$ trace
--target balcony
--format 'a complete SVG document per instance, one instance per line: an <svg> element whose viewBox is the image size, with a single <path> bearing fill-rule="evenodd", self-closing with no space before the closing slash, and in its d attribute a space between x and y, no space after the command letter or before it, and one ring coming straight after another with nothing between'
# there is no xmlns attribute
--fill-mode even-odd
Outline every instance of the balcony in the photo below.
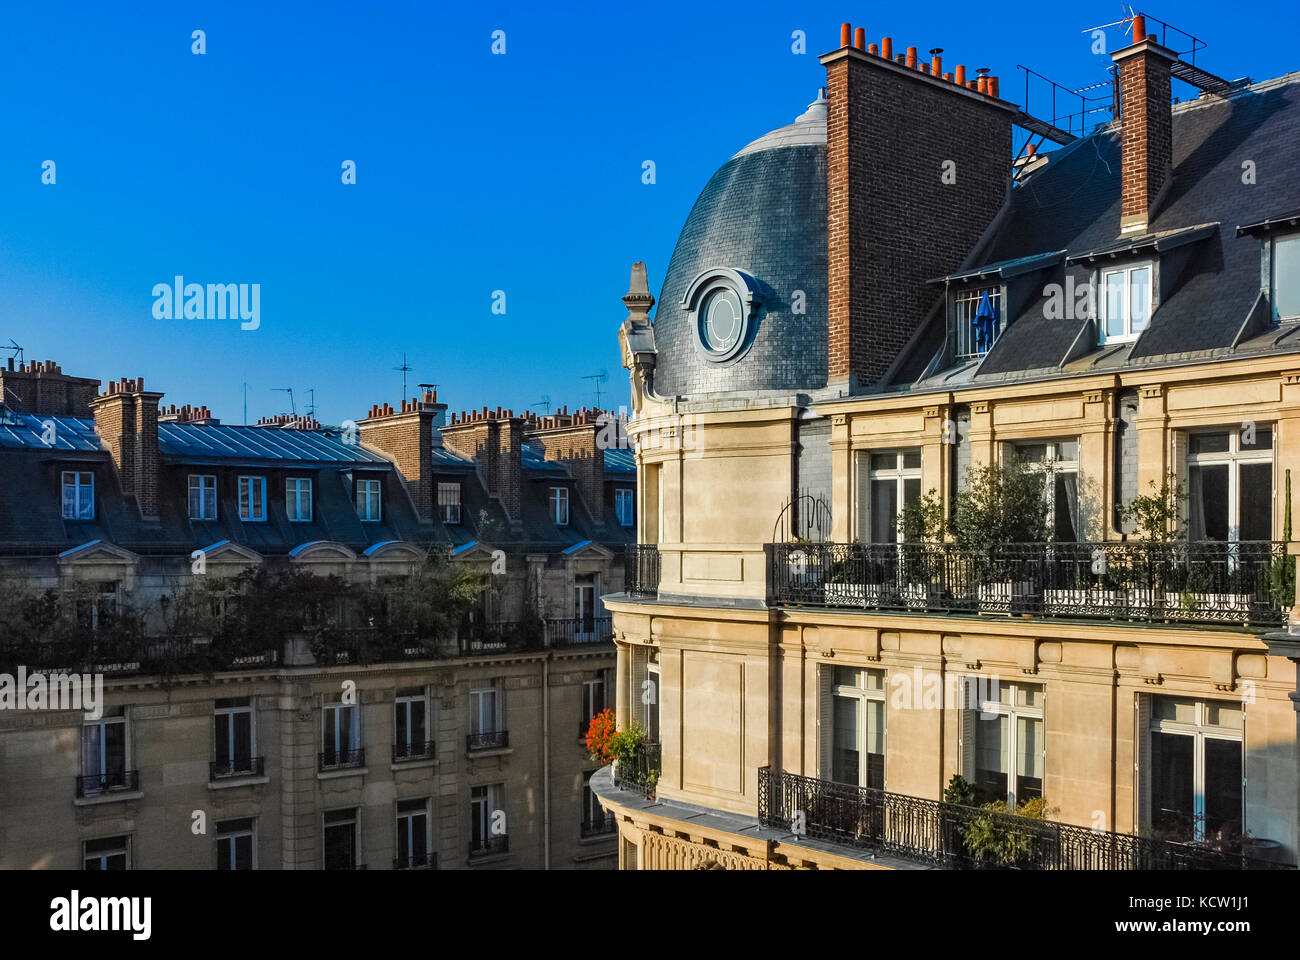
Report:
<svg viewBox="0 0 1300 960"><path fill-rule="evenodd" d="M319 757L319 772L363 767L365 763L365 748L347 748L337 750L320 752Z"/></svg>
<svg viewBox="0 0 1300 960"><path fill-rule="evenodd" d="M393 865L393 870L437 870L437 853L432 852L425 854L419 854L394 858Z"/></svg>
<svg viewBox="0 0 1300 960"><path fill-rule="evenodd" d="M542 645L544 627L540 620L506 621L486 623L466 623L461 626L459 632L459 648L461 654L478 653L510 652L528 649L539 649Z"/></svg>
<svg viewBox="0 0 1300 960"><path fill-rule="evenodd" d="M764 767L758 771L759 822L765 827L791 830L796 836L945 868L964 869L980 868L1039 870L1164 870L1291 869L1295 867L1201 845L1109 832L1052 821L989 812L979 808L917 798L791 774ZM972 823L985 841L977 850L969 839Z"/></svg>
<svg viewBox="0 0 1300 960"><path fill-rule="evenodd" d="M247 777L260 777L264 775L264 757L245 757L226 761L216 761L210 762L210 781Z"/></svg>
<svg viewBox="0 0 1300 960"><path fill-rule="evenodd" d="M471 733L467 735L467 752L495 749L506 749L509 745L509 738L508 731L484 731L486 732Z"/></svg>
<svg viewBox="0 0 1300 960"><path fill-rule="evenodd" d="M394 744L392 748L392 763L397 763L430 760L434 759L436 755L436 744L433 740L423 742Z"/></svg>
<svg viewBox="0 0 1300 960"><path fill-rule="evenodd" d="M608 813L593 820L583 820L580 835L582 839L587 839L612 835L617 832L617 824L615 818Z"/></svg>
<svg viewBox="0 0 1300 960"><path fill-rule="evenodd" d="M615 787L636 792L649 799L654 799L661 768L661 745L656 742L645 742L630 760L616 762L613 774Z"/></svg>
<svg viewBox="0 0 1300 960"><path fill-rule="evenodd" d="M612 617L588 617L581 618L547 619L547 635L550 645L563 647L610 643L613 639Z"/></svg>
<svg viewBox="0 0 1300 960"><path fill-rule="evenodd" d="M1282 625L1294 599L1273 586L1275 574L1294 562L1282 541L1170 543L1120 542L1006 544L989 551L966 550L953 544L881 544L793 543L767 544L769 605L929 614L1107 620L1155 623L1229 624L1262 627Z"/></svg>
<svg viewBox="0 0 1300 960"><path fill-rule="evenodd" d="M482 838L476 841L472 840L469 845L469 860L481 859L486 857L504 854L508 852L508 836L503 834Z"/></svg>
<svg viewBox="0 0 1300 960"><path fill-rule="evenodd" d="M660 555L657 545L651 544L628 545L625 555L625 593L634 598L641 599L657 599L660 578Z"/></svg>
<svg viewBox="0 0 1300 960"><path fill-rule="evenodd" d="M80 799L92 797L98 797L116 792L135 792L139 790L139 772L134 770L115 770L109 772L76 776L76 796Z"/></svg>

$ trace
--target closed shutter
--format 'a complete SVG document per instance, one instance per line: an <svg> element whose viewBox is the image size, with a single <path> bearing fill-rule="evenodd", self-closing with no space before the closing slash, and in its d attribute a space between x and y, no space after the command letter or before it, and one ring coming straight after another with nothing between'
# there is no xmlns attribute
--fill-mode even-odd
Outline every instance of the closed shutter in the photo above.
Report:
<svg viewBox="0 0 1300 960"><path fill-rule="evenodd" d="M975 780L975 768L976 728L979 708L977 679L972 677L963 677L960 707L959 748L960 771L963 778L973 784Z"/></svg>
<svg viewBox="0 0 1300 960"><path fill-rule="evenodd" d="M819 667L819 710L818 731L820 764L818 774L821 779L831 780L832 771L833 725L832 667L823 665Z"/></svg>
<svg viewBox="0 0 1300 960"><path fill-rule="evenodd" d="M1172 431L1171 440L1171 471L1179 481L1185 484L1190 483L1188 464L1188 440L1189 436L1186 430ZM1189 527L1189 498L1184 498L1179 511L1178 526L1180 530L1186 531Z"/></svg>
<svg viewBox="0 0 1300 960"><path fill-rule="evenodd" d="M1138 832L1144 832L1151 827L1151 768L1150 745L1150 719L1151 699L1149 694L1137 693L1135 697L1134 750L1134 785L1135 797L1134 816Z"/></svg>
<svg viewBox="0 0 1300 960"><path fill-rule="evenodd" d="M855 504L856 531L856 540L861 543L871 543L870 516L870 485L869 454L865 452L859 452L856 456L856 484L857 488Z"/></svg>

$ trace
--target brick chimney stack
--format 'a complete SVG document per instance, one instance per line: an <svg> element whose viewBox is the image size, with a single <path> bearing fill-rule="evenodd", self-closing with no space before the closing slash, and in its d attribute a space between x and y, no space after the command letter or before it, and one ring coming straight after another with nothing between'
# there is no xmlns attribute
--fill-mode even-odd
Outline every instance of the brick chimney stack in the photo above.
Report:
<svg viewBox="0 0 1300 960"><path fill-rule="evenodd" d="M55 361L34 361L15 366L14 358L9 358L6 367L0 369L0 401L18 412L39 416L64 416L86 418L91 417L91 404L98 392L100 383L97 379L66 376Z"/></svg>
<svg viewBox="0 0 1300 960"><path fill-rule="evenodd" d="M1121 200L1120 233L1145 232L1163 193L1172 178L1173 146L1172 142L1171 67L1178 55L1146 36L1145 18L1137 15L1133 22L1134 43L1111 56L1118 68L1121 115Z"/></svg>
<svg viewBox="0 0 1300 960"><path fill-rule="evenodd" d="M386 404L372 406L368 416L358 423L359 437L362 444L388 457L405 479L419 515L432 521L436 516L436 497L432 470L433 462L434 431L442 421L447 405L438 402L436 391L426 390L422 396L403 402L399 411Z"/></svg>
<svg viewBox="0 0 1300 960"><path fill-rule="evenodd" d="M998 98L995 76L967 82L965 64L956 66L954 81L933 74L911 48L895 62L892 37L862 49L861 36L845 24L839 49L821 57L828 81L827 152L828 226L828 385L852 392L880 381L938 302L928 279L958 270L1010 197L1011 123L1017 107Z"/></svg>
<svg viewBox="0 0 1300 960"><path fill-rule="evenodd" d="M96 431L109 451L117 468L124 494L134 498L142 516L155 519L159 514L158 486L160 470L158 438L158 408L162 393L145 392L143 378L131 380L125 378L107 384L107 391L90 402Z"/></svg>
<svg viewBox="0 0 1300 960"><path fill-rule="evenodd" d="M522 521L522 449L524 434L531 419L526 416L515 416L513 411L497 407L493 412L485 406L482 410L453 415L450 422L441 431L444 446L459 455L477 460L479 474L489 495L497 498L513 526L518 526Z"/></svg>
<svg viewBox="0 0 1300 960"><path fill-rule="evenodd" d="M554 415L541 418L531 418L528 439L536 441L543 449L546 460L564 463L574 477L579 494L595 522L603 526L605 518L604 493L604 450L620 442L626 444L626 421L611 412L585 408L573 414L565 407Z"/></svg>

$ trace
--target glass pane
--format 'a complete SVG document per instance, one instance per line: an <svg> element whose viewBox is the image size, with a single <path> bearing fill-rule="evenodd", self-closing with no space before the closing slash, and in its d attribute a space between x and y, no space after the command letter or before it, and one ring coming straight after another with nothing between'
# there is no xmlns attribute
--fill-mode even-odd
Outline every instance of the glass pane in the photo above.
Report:
<svg viewBox="0 0 1300 960"><path fill-rule="evenodd" d="M1229 449L1229 437L1227 433L1196 433L1189 436L1189 454L1226 453Z"/></svg>
<svg viewBox="0 0 1300 960"><path fill-rule="evenodd" d="M1239 526L1238 539L1243 541L1270 540L1272 536L1271 516L1272 502L1272 465L1268 463L1256 464L1240 464L1239 469Z"/></svg>
<svg viewBox="0 0 1300 960"><path fill-rule="evenodd" d="M897 454L893 451L882 453L872 453L870 456L870 468L872 471L883 470L895 470L897 467Z"/></svg>
<svg viewBox="0 0 1300 960"><path fill-rule="evenodd" d="M1058 460L1068 462L1077 462L1079 457L1079 444L1077 440L1069 440L1056 443L1056 454Z"/></svg>
<svg viewBox="0 0 1300 960"><path fill-rule="evenodd" d="M233 838L225 837L220 837L217 842L218 846L218 870L223 871L228 871L232 869L232 861L231 850Z"/></svg>
<svg viewBox="0 0 1300 960"><path fill-rule="evenodd" d="M1009 717L1008 716L980 717L977 722L976 765L976 787L993 799L1004 800L1007 796L1008 749L1009 741Z"/></svg>
<svg viewBox="0 0 1300 960"><path fill-rule="evenodd" d="M1155 697L1153 703L1153 714L1156 719L1192 724L1196 722L1196 701L1188 698L1162 697Z"/></svg>
<svg viewBox="0 0 1300 960"><path fill-rule="evenodd" d="M871 530L873 543L888 543L897 541L897 482L893 480L873 480L871 484Z"/></svg>
<svg viewBox="0 0 1300 960"><path fill-rule="evenodd" d="M883 691L885 687L885 672L882 670L869 670L865 672L865 687L869 690Z"/></svg>
<svg viewBox="0 0 1300 960"><path fill-rule="evenodd" d="M839 667L833 668L833 685L840 686L858 687L860 683L861 672L855 668Z"/></svg>
<svg viewBox="0 0 1300 960"><path fill-rule="evenodd" d="M234 838L234 870L252 870L252 835L243 835Z"/></svg>
<svg viewBox="0 0 1300 960"><path fill-rule="evenodd" d="M241 712L230 715L234 726L234 759L246 762L251 758L252 753L251 736L252 716L250 712Z"/></svg>
<svg viewBox="0 0 1300 960"><path fill-rule="evenodd" d="M1228 468L1227 464L1189 468L1189 503L1191 535L1194 539L1224 542L1228 540L1229 527Z"/></svg>
<svg viewBox="0 0 1300 960"><path fill-rule="evenodd" d="M1151 271L1149 267L1132 270L1130 277L1130 304L1131 332L1135 334L1145 329L1149 320L1151 304Z"/></svg>
<svg viewBox="0 0 1300 960"><path fill-rule="evenodd" d="M1206 704L1206 725L1225 729L1240 730L1242 726L1242 710L1239 704L1232 703L1210 702Z"/></svg>
<svg viewBox="0 0 1300 960"><path fill-rule="evenodd" d="M1192 736L1158 733L1152 733L1152 768L1151 775L1152 793L1151 814L1154 828L1167 831L1180 838L1191 839L1194 834L1193 759L1194 742Z"/></svg>
<svg viewBox="0 0 1300 960"><path fill-rule="evenodd" d="M1054 540L1058 542L1077 542L1076 520L1078 509L1078 489L1077 474L1070 472L1058 472L1054 478L1053 523Z"/></svg>
<svg viewBox="0 0 1300 960"><path fill-rule="evenodd" d="M865 752L883 756L885 745L885 700L869 700L865 702L866 720L866 733Z"/></svg>
<svg viewBox="0 0 1300 960"><path fill-rule="evenodd" d="M1241 830L1242 798L1242 743L1235 741L1206 738L1205 743L1205 827L1207 839L1213 839L1220 830L1229 835L1239 834Z"/></svg>
<svg viewBox="0 0 1300 960"><path fill-rule="evenodd" d="M1243 453L1257 452L1273 449L1273 429L1271 425L1256 426L1252 442L1248 442L1247 437L1243 434L1241 441L1241 449Z"/></svg>
<svg viewBox="0 0 1300 960"><path fill-rule="evenodd" d="M858 699L836 696L833 700L833 724L832 765L831 779L840 783L858 785L860 776L859 755Z"/></svg>
<svg viewBox="0 0 1300 960"><path fill-rule="evenodd" d="M903 465L905 469L921 469L921 455L920 451L905 451L903 455Z"/></svg>
<svg viewBox="0 0 1300 960"><path fill-rule="evenodd" d="M1015 701L1018 706L1041 707L1043 703L1044 692L1042 686L1017 684L1015 688Z"/></svg>
<svg viewBox="0 0 1300 960"><path fill-rule="evenodd" d="M355 824L342 824L325 828L325 869L352 869L354 865L355 845Z"/></svg>
<svg viewBox="0 0 1300 960"><path fill-rule="evenodd" d="M230 714L219 714L214 717L215 727L214 735L215 743L215 760L220 765L227 765L230 760L230 737L229 732Z"/></svg>
<svg viewBox="0 0 1300 960"><path fill-rule="evenodd" d="M1273 269L1272 298L1274 310L1274 318L1288 318L1300 316L1300 235L1273 240Z"/></svg>
<svg viewBox="0 0 1300 960"><path fill-rule="evenodd" d="M1123 272L1112 272L1103 275L1103 302L1105 313L1105 333L1106 337L1121 336L1125 333L1124 312L1125 303L1124 276Z"/></svg>
<svg viewBox="0 0 1300 960"><path fill-rule="evenodd" d="M1016 456L1023 462L1030 463L1044 463L1047 459L1047 444L1017 444L1015 447Z"/></svg>
<svg viewBox="0 0 1300 960"><path fill-rule="evenodd" d="M1017 776L1037 782L1037 791L1041 794L1041 781L1043 774L1043 720L1035 718L1017 717ZM1027 798L1020 795L1018 789L1018 802Z"/></svg>

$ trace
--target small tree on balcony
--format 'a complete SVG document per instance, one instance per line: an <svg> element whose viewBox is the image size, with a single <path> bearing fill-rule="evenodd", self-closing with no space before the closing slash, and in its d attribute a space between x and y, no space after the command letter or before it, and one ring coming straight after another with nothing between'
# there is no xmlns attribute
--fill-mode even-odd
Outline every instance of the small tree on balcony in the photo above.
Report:
<svg viewBox="0 0 1300 960"><path fill-rule="evenodd" d="M949 526L956 544L962 548L984 553L999 545L1022 543L1047 543L1051 531L1044 494L1044 482L1051 482L1051 477L1031 468L1020 459L1010 459L1003 463L979 466L972 469L963 488L958 492Z"/></svg>
<svg viewBox="0 0 1300 960"><path fill-rule="evenodd" d="M1172 472L1163 477L1159 488L1154 481L1149 481L1150 493L1136 495L1131 501L1120 508L1121 521L1126 526L1133 526L1140 540L1150 543L1172 543L1181 539L1180 521L1187 496L1185 485Z"/></svg>

